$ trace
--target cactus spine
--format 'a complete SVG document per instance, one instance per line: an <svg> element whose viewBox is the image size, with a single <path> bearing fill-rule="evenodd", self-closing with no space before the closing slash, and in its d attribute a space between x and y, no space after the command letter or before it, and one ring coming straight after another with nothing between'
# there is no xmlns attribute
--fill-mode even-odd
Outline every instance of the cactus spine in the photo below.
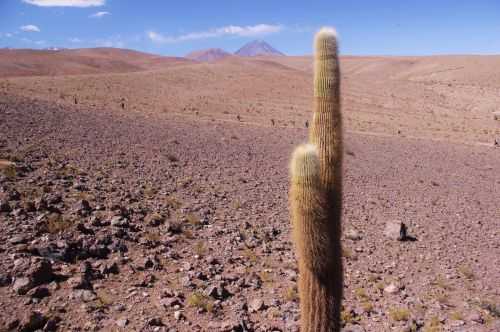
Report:
<svg viewBox="0 0 500 332"><path fill-rule="evenodd" d="M310 131L310 144L299 146L293 153L290 167L291 179L290 198L292 222L292 236L295 244L299 266L299 290L301 313L301 332L312 332L340 331L340 316L343 281L340 238L341 230L342 186L342 134L340 106L340 76L337 52L337 39L334 29L323 28L315 35L314 110Z"/></svg>

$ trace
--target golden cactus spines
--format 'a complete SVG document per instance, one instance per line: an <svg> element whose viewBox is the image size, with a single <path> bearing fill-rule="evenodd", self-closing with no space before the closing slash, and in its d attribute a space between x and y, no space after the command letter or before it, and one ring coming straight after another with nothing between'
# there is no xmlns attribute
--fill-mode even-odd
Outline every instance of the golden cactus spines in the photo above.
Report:
<svg viewBox="0 0 500 332"><path fill-rule="evenodd" d="M330 28L323 28L316 34L314 44L315 49L314 58L314 98L313 107L314 109L310 132L310 142L318 146L321 166L321 176L322 182L329 193L329 196L341 193L342 153L342 125L340 99L340 71L338 57L338 47L336 33L334 29Z"/></svg>
<svg viewBox="0 0 500 332"><path fill-rule="evenodd" d="M310 132L310 144L299 146L293 153L290 167L291 179L290 197L293 240L295 244L299 267L299 289L301 316L301 332L323 332L340 331L340 314L343 283L340 236L341 230L342 184L342 135L340 105L340 82L336 35L333 29L323 28L315 36L314 112Z"/></svg>
<svg viewBox="0 0 500 332"><path fill-rule="evenodd" d="M325 276L325 271L330 255L323 249L329 245L327 236L328 228L326 221L324 194L322 188L320 180L320 165L318 151L316 146L311 144L305 144L296 148L292 156L290 167L291 180L290 195L292 223L292 236L296 247L297 255L301 264L306 268L321 276Z"/></svg>

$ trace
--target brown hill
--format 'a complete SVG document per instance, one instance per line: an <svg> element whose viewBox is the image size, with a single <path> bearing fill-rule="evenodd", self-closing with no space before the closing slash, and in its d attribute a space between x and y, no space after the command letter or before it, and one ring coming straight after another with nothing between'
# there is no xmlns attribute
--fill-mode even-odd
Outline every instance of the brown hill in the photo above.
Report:
<svg viewBox="0 0 500 332"><path fill-rule="evenodd" d="M48 76L108 73L131 72L154 69L182 64L186 64L191 62L190 60L178 57L167 57L154 55L126 49L108 48L92 48L88 49L44 50L20 49L0 49L0 77L31 76Z"/></svg>

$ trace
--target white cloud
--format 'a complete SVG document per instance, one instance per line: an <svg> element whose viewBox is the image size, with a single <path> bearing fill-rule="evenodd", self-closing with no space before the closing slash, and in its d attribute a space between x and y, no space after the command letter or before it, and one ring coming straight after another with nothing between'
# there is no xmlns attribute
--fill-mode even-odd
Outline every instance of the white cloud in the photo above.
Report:
<svg viewBox="0 0 500 332"><path fill-rule="evenodd" d="M69 38L69 40L68 38L69 42L74 43L82 43L83 41L81 39L77 38Z"/></svg>
<svg viewBox="0 0 500 332"><path fill-rule="evenodd" d="M100 11L98 12L97 12L89 16L91 18L101 18L107 15L111 15L111 13L106 11Z"/></svg>
<svg viewBox="0 0 500 332"><path fill-rule="evenodd" d="M102 6L106 4L106 0L21 0L24 2L29 4L38 6L43 7L81 7L79 8Z"/></svg>
<svg viewBox="0 0 500 332"><path fill-rule="evenodd" d="M124 48L126 44L124 40L123 42L121 35L117 35L104 39L99 39L94 42L96 46L101 47L109 47L120 48Z"/></svg>
<svg viewBox="0 0 500 332"><path fill-rule="evenodd" d="M35 25L29 24L30 25L25 25L20 27L20 31L21 30L25 32L40 32L40 28Z"/></svg>
<svg viewBox="0 0 500 332"><path fill-rule="evenodd" d="M252 26L237 26L231 25L200 32L194 32L177 36L169 36L163 35L154 31L148 31L147 35L150 40L156 43L172 43L200 39L212 38L226 36L242 36L246 37L251 36L260 36L268 34L280 32L283 28L283 26L279 25L259 24Z"/></svg>
<svg viewBox="0 0 500 332"><path fill-rule="evenodd" d="M5 36L9 38L14 36L13 35L12 33L11 33L5 33Z"/></svg>

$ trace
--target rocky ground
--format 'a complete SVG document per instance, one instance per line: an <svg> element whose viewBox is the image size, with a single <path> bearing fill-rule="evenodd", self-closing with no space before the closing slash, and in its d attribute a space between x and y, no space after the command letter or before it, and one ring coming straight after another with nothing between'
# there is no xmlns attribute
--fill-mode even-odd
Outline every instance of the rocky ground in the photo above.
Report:
<svg viewBox="0 0 500 332"><path fill-rule="evenodd" d="M293 147L306 139L306 129L263 126L217 121L205 122L165 113L152 117L136 112L91 108L80 105L63 105L7 94L0 94L0 168L0 307L0 331L298 331L299 307L296 289L297 269L289 234L289 219L287 206L288 160ZM343 251L345 270L344 331L500 331L500 178L498 174L499 148L456 144L416 139L350 133L346 136ZM390 232L391 224L405 223L410 239L398 242Z"/></svg>

